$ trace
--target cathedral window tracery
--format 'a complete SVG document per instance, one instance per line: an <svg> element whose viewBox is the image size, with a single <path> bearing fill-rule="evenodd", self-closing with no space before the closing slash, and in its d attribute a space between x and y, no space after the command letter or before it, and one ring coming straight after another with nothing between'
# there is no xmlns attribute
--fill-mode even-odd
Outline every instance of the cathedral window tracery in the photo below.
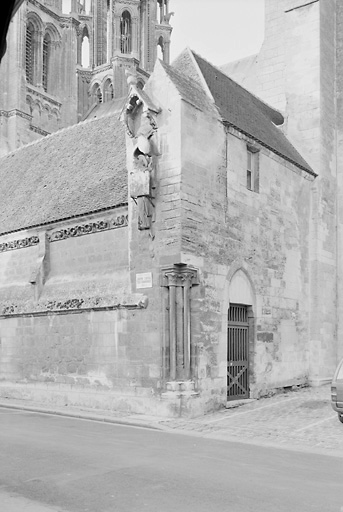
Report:
<svg viewBox="0 0 343 512"><path fill-rule="evenodd" d="M131 53L132 49L132 26L131 15L126 9L122 14L120 22L121 45L121 53L126 54Z"/></svg>

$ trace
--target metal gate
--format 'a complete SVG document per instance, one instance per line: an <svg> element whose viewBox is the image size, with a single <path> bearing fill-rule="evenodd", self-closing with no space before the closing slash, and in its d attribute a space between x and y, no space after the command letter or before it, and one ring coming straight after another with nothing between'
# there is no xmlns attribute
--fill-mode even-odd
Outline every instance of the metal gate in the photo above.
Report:
<svg viewBox="0 0 343 512"><path fill-rule="evenodd" d="M228 312L228 350L227 373L227 399L230 400L249 398L249 330L247 306L238 305L232 304Z"/></svg>

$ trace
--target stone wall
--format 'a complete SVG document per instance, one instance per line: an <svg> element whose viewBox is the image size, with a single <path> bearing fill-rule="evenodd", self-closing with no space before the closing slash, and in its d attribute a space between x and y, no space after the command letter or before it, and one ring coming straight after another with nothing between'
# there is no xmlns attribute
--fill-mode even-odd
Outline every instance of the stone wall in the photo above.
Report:
<svg viewBox="0 0 343 512"><path fill-rule="evenodd" d="M341 303L340 277L337 282L336 270L341 275L340 255L342 247L340 229L341 221L336 222L336 215L339 210L341 183L339 167L340 156L340 134L336 139L336 123L340 124L339 107L340 88L339 67L341 39L341 8L335 0L306 2L298 0L285 0L281 2L266 0L266 27L264 43L251 73L243 84L263 99L284 112L286 119L284 130L291 141L319 175L312 188L312 216L310 241L311 287L310 320L310 382L317 383L328 381L332 377L337 359L337 351L342 352L341 344L337 335L337 327L340 323L341 309L337 305Z"/></svg>
<svg viewBox="0 0 343 512"><path fill-rule="evenodd" d="M226 135L221 123L184 103L182 123L182 261L200 269L200 285L192 289L192 335L196 350L196 386L201 392L201 400L205 409L212 409L226 400L227 324L228 307L238 292L230 288L231 281L239 270L244 274L251 299L249 303L254 317L250 375L250 391L252 396L262 395L276 388L307 383L309 375L309 255L308 251L309 233L311 177L233 129ZM259 178L256 191L247 190L247 144L253 144L259 151Z"/></svg>
<svg viewBox="0 0 343 512"><path fill-rule="evenodd" d="M343 73L342 69L343 55L343 6L341 2L336 2L336 7L337 11L336 18L336 86L335 94L336 100L336 105L337 155L337 219L338 241L338 249L339 259L338 257L337 280L338 291L337 316L338 320L337 335L338 346L337 347L337 361L343 357L343 269L342 265L343 243L343 205L342 201L343 193Z"/></svg>
<svg viewBox="0 0 343 512"><path fill-rule="evenodd" d="M46 230L19 232L3 236L0 242L0 392L2 396L14 396L61 404L81 404L94 407L156 412L156 403L153 399L160 377L160 332L153 333L153 323L158 324L154 311L160 307L160 300L148 306L148 297L139 288L137 293L131 293L129 270L127 211L124 207L107 212L49 226Z"/></svg>

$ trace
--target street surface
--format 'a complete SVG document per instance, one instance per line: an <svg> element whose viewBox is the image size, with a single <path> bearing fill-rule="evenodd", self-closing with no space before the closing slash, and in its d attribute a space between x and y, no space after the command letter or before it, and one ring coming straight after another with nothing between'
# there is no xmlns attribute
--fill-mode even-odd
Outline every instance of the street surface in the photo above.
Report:
<svg viewBox="0 0 343 512"><path fill-rule="evenodd" d="M343 461L340 457L233 442L140 428L63 417L4 408L0 408L0 512L142 512L195 512L209 511L250 512L341 512L343 505L342 485L343 479Z"/></svg>
<svg viewBox="0 0 343 512"><path fill-rule="evenodd" d="M338 421L337 414L332 409L330 399L330 386L326 385L318 388L305 388L254 401L247 401L244 406L221 411L189 421L184 419L167 419L160 422L164 426L177 431L193 432L207 437L252 443L261 445L278 446L293 449L329 453L343 457L343 425Z"/></svg>

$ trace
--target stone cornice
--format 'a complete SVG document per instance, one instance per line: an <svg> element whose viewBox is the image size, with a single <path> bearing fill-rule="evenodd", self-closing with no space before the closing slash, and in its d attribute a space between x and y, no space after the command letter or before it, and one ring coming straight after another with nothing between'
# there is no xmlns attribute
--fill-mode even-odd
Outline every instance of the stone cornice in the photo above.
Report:
<svg viewBox="0 0 343 512"><path fill-rule="evenodd" d="M20 110L16 109L13 109L9 111L4 110L0 110L0 116L10 118L8 117L18 116L30 121L32 120L32 116Z"/></svg>
<svg viewBox="0 0 343 512"><path fill-rule="evenodd" d="M60 15L55 12L44 5L37 0L28 0L29 4L30 3L38 9L47 14L54 19L60 24L61 28L65 28L69 27L73 25L76 27L80 24L80 21L74 17L69 15ZM86 16L87 20L90 17Z"/></svg>
<svg viewBox="0 0 343 512"><path fill-rule="evenodd" d="M112 69L112 65L110 63L107 63L103 64L94 68L91 72L93 76L100 72L110 70Z"/></svg>
<svg viewBox="0 0 343 512"><path fill-rule="evenodd" d="M145 70L144 70L140 67L138 65L137 69L137 73L147 78L147 79L149 78L151 74Z"/></svg>
<svg viewBox="0 0 343 512"><path fill-rule="evenodd" d="M117 2L115 3L122 4L126 4L130 5L139 6L140 4L140 0L117 0Z"/></svg>
<svg viewBox="0 0 343 512"><path fill-rule="evenodd" d="M43 91L38 90L38 89L33 86L29 85L26 85L26 88L27 92L42 99L42 100L52 104L56 106L60 109L62 105L62 103L48 94Z"/></svg>
<svg viewBox="0 0 343 512"><path fill-rule="evenodd" d="M31 124L29 128L30 128L30 130L43 136L51 135L50 134L50 132L48 132L38 127Z"/></svg>
<svg viewBox="0 0 343 512"><path fill-rule="evenodd" d="M60 26L62 29L65 28L69 28L73 26L74 26L75 30L76 28L77 30L81 23L80 21L73 17L65 17L60 19Z"/></svg>
<svg viewBox="0 0 343 512"><path fill-rule="evenodd" d="M56 13L43 4L36 0L28 0L28 2L36 7L56 20L59 21L61 17Z"/></svg>

